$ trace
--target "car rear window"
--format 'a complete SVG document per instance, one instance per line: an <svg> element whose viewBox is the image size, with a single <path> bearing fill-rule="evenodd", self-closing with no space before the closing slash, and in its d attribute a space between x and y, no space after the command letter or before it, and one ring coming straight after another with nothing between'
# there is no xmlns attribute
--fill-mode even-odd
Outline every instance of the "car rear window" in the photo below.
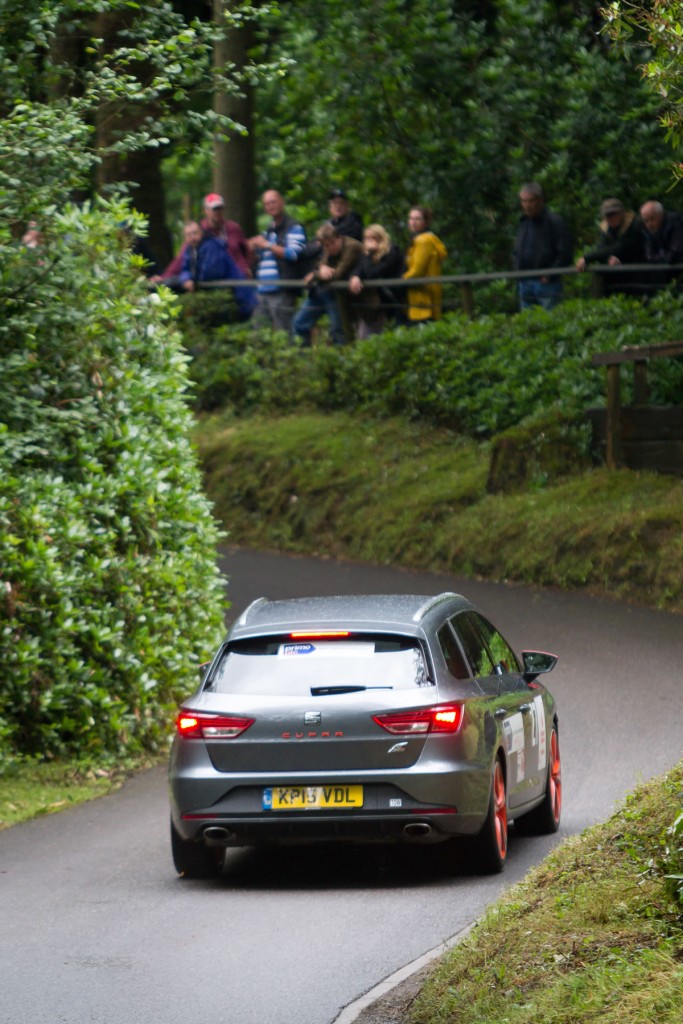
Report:
<svg viewBox="0 0 683 1024"><path fill-rule="evenodd" d="M423 651L418 641L412 638L378 635L359 634L337 639L299 638L280 636L235 641L227 647L219 663L206 681L205 689L217 692L268 695L321 695L375 689L404 690L433 685L429 677Z"/></svg>

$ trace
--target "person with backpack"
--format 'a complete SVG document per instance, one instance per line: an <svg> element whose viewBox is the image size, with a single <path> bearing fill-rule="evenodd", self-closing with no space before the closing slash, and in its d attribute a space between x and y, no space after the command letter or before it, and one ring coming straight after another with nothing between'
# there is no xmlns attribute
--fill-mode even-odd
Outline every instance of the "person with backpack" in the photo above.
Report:
<svg viewBox="0 0 683 1024"><path fill-rule="evenodd" d="M242 272L232 258L224 241L211 233L202 230L201 225L191 221L186 227L186 245L179 279L180 285L184 291L192 292L209 283L216 282L226 283L232 281L238 282L243 280ZM240 321L248 320L255 306L254 287L236 284L232 288Z"/></svg>
<svg viewBox="0 0 683 1024"><path fill-rule="evenodd" d="M257 305L252 318L252 324L257 328L269 327L277 330L290 331L299 291L296 287L282 287L281 282L301 280L305 273L305 252L307 239L303 226L287 214L283 198L277 190L267 190L262 197L264 211L272 218L264 233L249 239L249 246L258 259L255 275L258 282L257 293Z"/></svg>

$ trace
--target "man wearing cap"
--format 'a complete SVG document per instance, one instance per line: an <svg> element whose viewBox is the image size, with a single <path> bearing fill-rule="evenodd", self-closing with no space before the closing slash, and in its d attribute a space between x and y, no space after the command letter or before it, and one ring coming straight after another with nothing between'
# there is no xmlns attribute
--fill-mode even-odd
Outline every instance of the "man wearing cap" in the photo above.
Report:
<svg viewBox="0 0 683 1024"><path fill-rule="evenodd" d="M205 216L200 225L204 233L220 239L226 244L228 252L241 274L245 278L251 277L250 262L250 252L246 236L238 223L224 218L223 213L225 204L222 196L216 193L210 193L204 197L203 203Z"/></svg>
<svg viewBox="0 0 683 1024"><path fill-rule="evenodd" d="M330 214L329 223L342 235L353 238L361 242L363 238L363 227L361 218L356 212L352 210L346 192L338 187L330 190L328 198L328 206Z"/></svg>
<svg viewBox="0 0 683 1024"><path fill-rule="evenodd" d="M587 265L593 263L605 263L611 266L632 263L640 263L644 261L644 239L641 226L635 212L626 210L620 199L611 197L603 201L600 210L600 234L595 248L581 256L576 262L576 266L579 271L585 271Z"/></svg>

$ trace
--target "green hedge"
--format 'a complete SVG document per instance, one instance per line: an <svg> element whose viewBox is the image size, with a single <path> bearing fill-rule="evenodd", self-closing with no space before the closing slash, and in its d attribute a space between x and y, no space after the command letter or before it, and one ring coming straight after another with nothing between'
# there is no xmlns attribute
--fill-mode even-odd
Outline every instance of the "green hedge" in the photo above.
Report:
<svg viewBox="0 0 683 1024"><path fill-rule="evenodd" d="M567 414L605 403L605 372L591 367L592 354L635 344L654 344L683 335L683 297L663 294L648 304L625 298L567 301L550 313L537 309L517 315L493 314L472 320L456 315L423 327L397 330L338 349L323 344L308 350L290 344L284 335L258 334L246 328L223 327L193 339L191 372L197 384L196 405L202 411L227 408L239 414L294 411L302 406L322 410L363 410L379 416L401 415L451 428L474 437L492 436L554 406ZM651 364L652 400L659 404L679 403L683 394L683 360L657 361ZM624 400L629 398L631 376L624 372Z"/></svg>
<svg viewBox="0 0 683 1024"><path fill-rule="evenodd" d="M174 319L177 311L169 297L148 293L119 229L127 209L115 205L45 213L45 245L32 251L5 237L0 240L0 289L6 313L0 324L0 662L0 767L17 755L52 756L77 753L111 755L157 749L168 732L168 716L180 696L195 688L197 666L212 650L222 630L222 586L214 562L218 536L189 439L191 416L187 403L187 360Z"/></svg>

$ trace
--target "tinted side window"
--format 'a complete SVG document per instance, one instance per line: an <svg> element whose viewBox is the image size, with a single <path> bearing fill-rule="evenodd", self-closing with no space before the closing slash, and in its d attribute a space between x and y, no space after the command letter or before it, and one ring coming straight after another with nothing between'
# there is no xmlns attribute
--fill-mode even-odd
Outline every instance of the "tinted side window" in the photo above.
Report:
<svg viewBox="0 0 683 1024"><path fill-rule="evenodd" d="M473 614L479 628L483 634L496 667L500 665L504 672L511 673L518 671L519 667L516 656L502 636L489 621L477 614Z"/></svg>
<svg viewBox="0 0 683 1024"><path fill-rule="evenodd" d="M490 658L482 637L471 618L470 613L464 612L450 620L453 627L461 643L472 669L474 675L478 677L491 675L493 671L493 663Z"/></svg>
<svg viewBox="0 0 683 1024"><path fill-rule="evenodd" d="M449 671L452 676L458 679L469 679L470 673L456 639L449 625L445 624L439 631L437 635L440 647L445 661Z"/></svg>

